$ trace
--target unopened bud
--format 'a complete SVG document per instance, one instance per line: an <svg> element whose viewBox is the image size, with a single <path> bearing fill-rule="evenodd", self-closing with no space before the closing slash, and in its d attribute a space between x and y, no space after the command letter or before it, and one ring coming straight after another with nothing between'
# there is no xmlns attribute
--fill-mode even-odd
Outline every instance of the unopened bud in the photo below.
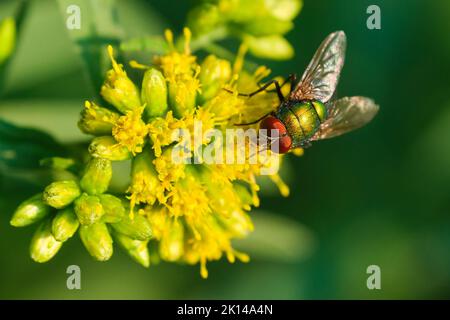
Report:
<svg viewBox="0 0 450 320"><path fill-rule="evenodd" d="M114 196L107 194L102 194L98 196L103 207L104 213L101 219L102 222L112 223L116 223L122 220L125 215L125 208L120 199Z"/></svg>
<svg viewBox="0 0 450 320"><path fill-rule="evenodd" d="M136 240L130 238L120 233L114 232L114 238L119 244L128 254L131 258L140 264L145 267L149 267L150 263L150 257L148 247L147 248L148 241L144 241Z"/></svg>
<svg viewBox="0 0 450 320"><path fill-rule="evenodd" d="M56 240L63 242L70 238L74 235L77 230L79 226L79 221L76 215L72 206L70 206L58 212L54 218L52 222L52 233Z"/></svg>
<svg viewBox="0 0 450 320"><path fill-rule="evenodd" d="M301 0L265 0L265 5L270 14L275 17L281 20L289 21L294 19L299 13L302 7L303 3Z"/></svg>
<svg viewBox="0 0 450 320"><path fill-rule="evenodd" d="M95 135L106 135L111 134L113 125L117 120L119 118L119 114L108 109L99 106L86 100L85 104L85 108L82 110L80 119L78 123L78 127L85 133Z"/></svg>
<svg viewBox="0 0 450 320"><path fill-rule="evenodd" d="M146 218L136 213L132 219L129 215L125 215L120 222L111 224L114 230L135 240L140 240L142 241L150 239L152 236L152 232L150 224Z"/></svg>
<svg viewBox="0 0 450 320"><path fill-rule="evenodd" d="M219 10L217 6L209 3L203 3L190 11L187 18L187 25L192 31L194 36L200 36L213 30L219 24L221 19Z"/></svg>
<svg viewBox="0 0 450 320"><path fill-rule="evenodd" d="M118 109L120 112L125 113L130 110L132 110L141 106L141 104L138 90L134 83L129 79L126 73L123 69L123 66L117 63L113 55L113 50L112 46L108 46L108 53L112 62L112 69L107 72L106 79L101 89L101 94L104 99Z"/></svg>
<svg viewBox="0 0 450 320"><path fill-rule="evenodd" d="M109 260L113 253L113 241L107 228L106 224L102 223L97 223L87 226L80 226L80 232L79 230L80 237L85 247L92 257L100 261L105 261Z"/></svg>
<svg viewBox="0 0 450 320"><path fill-rule="evenodd" d="M142 103L146 105L144 111L146 119L149 119L155 117L163 116L168 109L167 94L167 86L166 81L164 77L161 72L154 68L150 68L145 72L142 84L141 97Z"/></svg>
<svg viewBox="0 0 450 320"><path fill-rule="evenodd" d="M15 47L16 39L16 26L15 22L13 18L7 18L0 22L0 65L11 55Z"/></svg>
<svg viewBox="0 0 450 320"><path fill-rule="evenodd" d="M232 72L231 66L229 61L223 59L219 59L213 55L209 55L203 62L201 66L201 71L199 75L200 82L202 86L202 91L200 97L200 103L203 103L208 100L215 96L222 86L230 80Z"/></svg>
<svg viewBox="0 0 450 320"><path fill-rule="evenodd" d="M104 136L100 137L94 138L89 147L89 151L92 156L95 157L107 159L113 161L120 161L127 160L131 158L131 154L126 146L119 145L113 137L109 136Z"/></svg>
<svg viewBox="0 0 450 320"><path fill-rule="evenodd" d="M74 209L78 219L82 225L90 225L98 222L103 215L104 214L104 210L99 198L96 196L90 195L83 193L80 197L75 200L74 205Z"/></svg>
<svg viewBox="0 0 450 320"><path fill-rule="evenodd" d="M246 36L246 42L250 51L255 57L277 60L284 60L289 59L294 55L294 50L290 43L286 39L281 36L277 35L262 37L258 37Z"/></svg>
<svg viewBox="0 0 450 320"><path fill-rule="evenodd" d="M286 33L292 29L294 25L291 21L281 20L274 17L265 17L261 18L249 21L249 22L242 25L238 31L245 33L250 34L257 37L265 36L278 35L282 35Z"/></svg>
<svg viewBox="0 0 450 320"><path fill-rule="evenodd" d="M108 189L110 181L112 177L112 168L111 161L103 158L91 158L86 166L84 173L80 181L80 185L83 190L90 194L99 194L103 193Z"/></svg>
<svg viewBox="0 0 450 320"><path fill-rule="evenodd" d="M10 221L10 224L15 227L20 227L27 226L36 222L40 220L44 217L48 215L50 211L50 207L45 204L42 199L42 193L39 193L21 203L14 213Z"/></svg>
<svg viewBox="0 0 450 320"><path fill-rule="evenodd" d="M68 205L74 201L80 194L80 189L78 185L75 181L71 180L65 181L57 181L52 183L46 187L43 194L43 198L44 202L53 207L59 209L64 207Z"/></svg>
<svg viewBox="0 0 450 320"><path fill-rule="evenodd" d="M52 234L51 230L52 224L49 219L41 223L41 224L35 232L31 241L30 248L30 255L33 260L37 262L42 263L46 262L53 258L61 247L62 246L62 242L56 240Z"/></svg>
<svg viewBox="0 0 450 320"><path fill-rule="evenodd" d="M193 78L189 78L184 80L178 80L175 82L169 82L168 90L169 94L168 96L170 105L176 117L179 118L183 117L184 115L192 113L196 106L196 100L197 92L199 87L199 83L198 79Z"/></svg>

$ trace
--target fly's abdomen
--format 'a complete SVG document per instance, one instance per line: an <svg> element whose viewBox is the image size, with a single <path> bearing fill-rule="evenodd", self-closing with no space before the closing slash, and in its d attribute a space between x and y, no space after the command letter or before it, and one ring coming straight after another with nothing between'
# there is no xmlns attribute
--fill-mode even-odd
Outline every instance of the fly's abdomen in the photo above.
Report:
<svg viewBox="0 0 450 320"><path fill-rule="evenodd" d="M324 106L320 102L302 101L291 101L280 107L277 113L277 117L285 124L286 128L292 139L294 147L299 146L305 141L311 137L312 137L319 127L321 123L326 116L322 111L322 105L324 110L326 110Z"/></svg>
<svg viewBox="0 0 450 320"><path fill-rule="evenodd" d="M280 106L275 116L285 125L286 129L292 140L292 145L297 146L301 144L305 140L305 136L296 116L292 111L287 104Z"/></svg>

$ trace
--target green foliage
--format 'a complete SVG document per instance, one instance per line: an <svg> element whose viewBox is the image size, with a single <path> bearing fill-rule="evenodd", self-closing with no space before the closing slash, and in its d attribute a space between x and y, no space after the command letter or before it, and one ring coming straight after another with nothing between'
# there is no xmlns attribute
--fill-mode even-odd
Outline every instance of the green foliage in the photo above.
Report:
<svg viewBox="0 0 450 320"><path fill-rule="evenodd" d="M379 99L384 109L372 127L353 136L315 145L305 157L291 161L288 175L293 186L291 199L279 199L266 192L261 207L285 218L254 214L255 234L243 243L241 249L248 250L253 259L251 264L227 266L219 263L211 266L213 276L206 284L196 277L197 270L177 266L143 269L125 263L126 256L118 256L106 266L84 260L85 254L74 246L45 267L34 265L27 257L16 253L28 245L28 239L8 226L9 217L19 202L37 192L30 181L40 182L41 176L26 171L37 168L41 158L65 155L65 150L46 133L20 128L24 124L45 129L64 143L78 142L82 136L75 124L87 83L78 75L91 73L88 62L80 70L74 54L67 52L67 40L60 34L74 34L62 28L67 14L62 6L60 17L52 13L52 1L40 0L22 3L34 3L25 19L29 27L24 34L16 10L7 13L5 0L0 2L0 19L15 16L19 46L0 68L0 92L8 85L7 96L0 97L0 143L0 165L2 175L19 169L28 183L2 177L0 249L3 257L0 297L4 299L143 298L159 299L172 298L263 298L267 299L282 298L440 298L448 296L450 261L448 251L449 240L448 165L448 101L443 100L450 84L444 76L437 76L436 70L449 70L448 1L429 2L411 1L406 12L400 2L379 1L392 15L383 16L383 30L375 33L364 28L366 3L362 2L343 7L341 1L305 2L305 10L288 37L298 53L295 63L271 63L270 67L278 74L301 71L321 36L344 26L351 42L345 72L347 76L339 89L344 93L354 90ZM180 1L115 1L124 11L115 9L119 17L132 21L149 21L155 28L136 28L132 38L124 37L120 47L128 54L163 53L167 50L164 38L153 35L168 27L181 31L182 24L178 18L184 15ZM219 52L221 57L231 53L226 49L242 41L235 36L235 42L214 40L228 38L227 31L237 29L237 22L209 33L211 25L217 27L213 19L194 32L197 49ZM61 270L78 258L91 275L88 280L90 289L77 293L66 290ZM381 263L385 285L379 293L365 289L365 267L375 262ZM100 227L100 237L94 229L91 240L85 238L93 253L104 259L112 249L106 228ZM50 244L48 252L33 252L36 260L47 260L61 246L52 236L48 226L43 225L34 239ZM138 258L140 242L114 232L114 239ZM242 28L250 37L266 36L272 31L256 27L265 21L257 19ZM76 52L92 57L91 64L103 64L103 58L75 43ZM288 13L296 10L276 9L273 16L292 20ZM294 221L301 220L315 232L314 237L306 230ZM117 176L126 177L130 166L122 165ZM312 257L305 263L298 263L315 248ZM104 242L103 250L94 246L98 238ZM422 89L410 95L420 81ZM203 1L215 6L218 1ZM421 20L428 21L426 25L416 23ZM140 262L146 264L145 254ZM5 119L14 120L14 126Z"/></svg>
<svg viewBox="0 0 450 320"><path fill-rule="evenodd" d="M82 13L82 21L80 30L68 30L69 35L73 42L75 49L81 57L85 66L85 70L94 87L94 91L97 92L103 82L103 78L107 61L105 54L105 49L107 45L118 45L120 40L123 36L123 30L117 20L116 4L116 0L98 0L94 1L88 0L58 0L58 1L63 18L67 16L67 8L71 5L78 5Z"/></svg>
<svg viewBox="0 0 450 320"><path fill-rule="evenodd" d="M39 161L44 158L61 155L65 155L65 148L62 146L49 135L47 133L34 129L18 127L12 124L0 119L0 170L4 171L10 168L27 169L34 169L39 168Z"/></svg>

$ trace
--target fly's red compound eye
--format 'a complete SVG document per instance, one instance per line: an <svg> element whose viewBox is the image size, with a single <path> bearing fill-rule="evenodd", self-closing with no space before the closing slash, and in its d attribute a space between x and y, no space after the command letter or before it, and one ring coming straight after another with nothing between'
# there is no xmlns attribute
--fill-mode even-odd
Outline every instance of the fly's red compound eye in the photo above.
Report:
<svg viewBox="0 0 450 320"><path fill-rule="evenodd" d="M270 139L271 135L271 130L273 129L278 130L279 137L278 141L279 145L279 153L285 153L289 151L292 144L292 140L288 133L286 128L284 124L277 118L272 116L269 116L261 121L260 126L261 129L267 129L267 134ZM278 142L273 142L276 143Z"/></svg>

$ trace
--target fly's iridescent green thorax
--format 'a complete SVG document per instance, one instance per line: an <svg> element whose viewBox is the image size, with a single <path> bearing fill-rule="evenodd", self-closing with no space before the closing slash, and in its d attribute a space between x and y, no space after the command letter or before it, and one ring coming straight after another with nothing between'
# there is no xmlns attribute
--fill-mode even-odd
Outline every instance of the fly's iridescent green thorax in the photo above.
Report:
<svg viewBox="0 0 450 320"><path fill-rule="evenodd" d="M325 105L319 101L315 100L311 101L298 101L288 100L280 106L276 113L276 117L284 124L292 140L292 147L302 146L308 139L312 137L319 128L321 123L327 118L327 110Z"/></svg>

